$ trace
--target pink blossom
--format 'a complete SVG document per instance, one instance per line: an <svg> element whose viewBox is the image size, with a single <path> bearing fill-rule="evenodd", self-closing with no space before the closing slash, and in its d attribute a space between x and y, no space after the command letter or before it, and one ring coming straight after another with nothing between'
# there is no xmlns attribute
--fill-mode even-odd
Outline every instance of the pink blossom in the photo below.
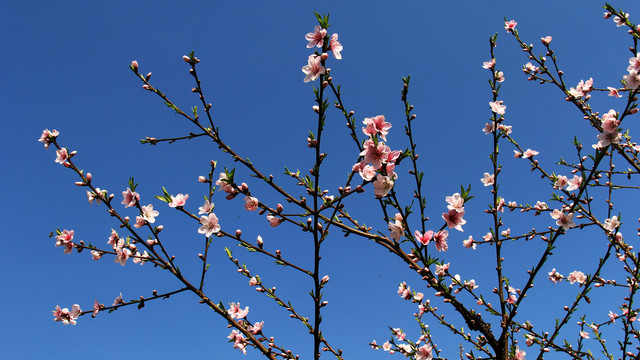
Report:
<svg viewBox="0 0 640 360"><path fill-rule="evenodd" d="M620 221L619 221L617 216L613 216L613 217L606 219L604 223L604 228L609 231L611 232L615 232L615 231L620 225Z"/></svg>
<svg viewBox="0 0 640 360"><path fill-rule="evenodd" d="M568 181L569 185L566 189L568 191L572 191L578 189L582 185L583 179L581 176L575 175L574 176L571 180Z"/></svg>
<svg viewBox="0 0 640 360"><path fill-rule="evenodd" d="M580 284L585 284L586 282L586 276L583 272L579 271L573 271L568 275L567 280L573 285L576 281Z"/></svg>
<svg viewBox="0 0 640 360"><path fill-rule="evenodd" d="M417 241L423 245L428 245L429 243L432 239L435 233L431 230L426 231L423 235L420 231L416 230L414 233L414 236L416 240Z"/></svg>
<svg viewBox="0 0 640 360"><path fill-rule="evenodd" d="M448 249L447 239L449 234L447 230L444 230L437 232L434 237L435 244L437 251L447 251Z"/></svg>
<svg viewBox="0 0 640 360"><path fill-rule="evenodd" d="M154 205L150 204L146 206L142 206L141 209L142 215L144 219L145 220L150 223L155 223L155 217L159 216L159 211L153 210L153 206Z"/></svg>
<svg viewBox="0 0 640 360"><path fill-rule="evenodd" d="M114 262L118 263L122 266L125 266L127 260L131 255L131 251L127 248L119 248L119 247L115 249L117 254L115 258L114 257Z"/></svg>
<svg viewBox="0 0 640 360"><path fill-rule="evenodd" d="M308 64L302 67L302 71L305 75L304 82L314 81L321 75L326 73L325 67L321 65L321 58L317 55L313 54L308 57Z"/></svg>
<svg viewBox="0 0 640 360"><path fill-rule="evenodd" d="M536 205L534 205L534 209L538 211L545 210L549 208L545 202L537 201Z"/></svg>
<svg viewBox="0 0 640 360"><path fill-rule="evenodd" d="M393 187L394 183L389 177L379 174L378 174L375 181L373 182L374 190L374 195L378 198L387 197L388 193Z"/></svg>
<svg viewBox="0 0 640 360"><path fill-rule="evenodd" d="M259 282L258 281L256 277L255 276L250 279L249 284L250 286L254 286L258 285Z"/></svg>
<svg viewBox="0 0 640 360"><path fill-rule="evenodd" d="M184 206L189 196L188 194L184 194L179 193L179 194L175 196L171 195L171 201L168 205L173 208L180 207Z"/></svg>
<svg viewBox="0 0 640 360"><path fill-rule="evenodd" d="M329 47L333 54L336 59L341 60L342 58L341 53L339 53L343 50L343 46L339 43L338 38L338 34L334 33L331 37L329 45Z"/></svg>
<svg viewBox="0 0 640 360"><path fill-rule="evenodd" d="M92 318L95 318L100 310L100 303L96 300L94 302L92 316Z"/></svg>
<svg viewBox="0 0 640 360"><path fill-rule="evenodd" d="M568 179L567 177L562 175L558 175L554 184L554 189L562 189L568 185Z"/></svg>
<svg viewBox="0 0 640 360"><path fill-rule="evenodd" d="M522 157L522 153L516 150L512 150L514 151L514 158L520 158Z"/></svg>
<svg viewBox="0 0 640 360"><path fill-rule="evenodd" d="M564 277L559 273L557 272L555 268L553 268L551 272L548 273L548 276L549 280L553 282L554 284L561 280Z"/></svg>
<svg viewBox="0 0 640 360"><path fill-rule="evenodd" d="M501 125L498 125L498 129L503 131L504 133L508 135L512 133L512 126L508 126L503 124L499 124Z"/></svg>
<svg viewBox="0 0 640 360"><path fill-rule="evenodd" d="M615 110L612 109L607 113L602 116L602 120L601 121L604 132L608 133L612 133L616 132L620 123L620 122L617 118L617 114Z"/></svg>
<svg viewBox="0 0 640 360"><path fill-rule="evenodd" d="M513 21L515 20L511 20L507 22L505 22L505 30L507 30L507 32L512 32L515 28L517 26L517 22Z"/></svg>
<svg viewBox="0 0 640 360"><path fill-rule="evenodd" d="M485 172L484 175L484 176L481 180L485 187L493 185L495 180L494 179L494 174L490 174Z"/></svg>
<svg viewBox="0 0 640 360"><path fill-rule="evenodd" d="M424 297L424 294L420 292L417 292L413 297L414 302L421 302Z"/></svg>
<svg viewBox="0 0 640 360"><path fill-rule="evenodd" d="M631 57L629 60L629 65L627 69L628 72L635 71L640 71L640 52L638 53L637 53L636 57Z"/></svg>
<svg viewBox="0 0 640 360"><path fill-rule="evenodd" d="M483 62L483 66L481 66L485 69L493 69L495 65L496 61L493 57L491 60L487 62Z"/></svg>
<svg viewBox="0 0 640 360"><path fill-rule="evenodd" d="M441 277L445 276L446 273L450 266L450 262L446 264L440 265L436 264L436 272L435 270L436 275L440 276Z"/></svg>
<svg viewBox="0 0 640 360"><path fill-rule="evenodd" d="M244 198L245 204L244 206L247 211L254 211L258 209L259 202L257 198L251 196L247 196Z"/></svg>
<svg viewBox="0 0 640 360"><path fill-rule="evenodd" d="M392 126L390 123L386 122L384 115L380 115L370 118L365 118L363 122L366 126L362 128L364 134L367 135L372 136L378 133L380 134L380 138L386 141L386 136L389 130Z"/></svg>
<svg viewBox="0 0 640 360"><path fill-rule="evenodd" d="M104 254L99 251L93 250L92 249L91 253L93 260L100 260L103 255Z"/></svg>
<svg viewBox="0 0 640 360"><path fill-rule="evenodd" d="M495 74L496 82L504 82L505 80L504 73L501 71L496 71Z"/></svg>
<svg viewBox="0 0 640 360"><path fill-rule="evenodd" d="M236 196L238 192L229 182L227 175L223 172L224 173L220 173L219 178L216 182L216 186L220 186L220 189L230 195L226 196L228 200L232 199Z"/></svg>
<svg viewBox="0 0 640 360"><path fill-rule="evenodd" d="M593 144L592 147L595 149L601 149L606 147L613 143L619 143L619 142L622 138L621 134L617 131L615 131L611 133L604 132L600 134L597 136L598 142L597 144Z"/></svg>
<svg viewBox="0 0 640 360"><path fill-rule="evenodd" d="M455 193L451 196L447 196L445 199L448 204L450 204L446 207L450 210L463 211L464 207L464 198L459 194L461 193Z"/></svg>
<svg viewBox="0 0 640 360"><path fill-rule="evenodd" d="M56 157L57 155L55 162L58 163L62 164L70 157L66 148L62 148L62 149L56 151Z"/></svg>
<svg viewBox="0 0 640 360"><path fill-rule="evenodd" d="M199 215L203 214L207 214L214 210L214 204L210 203L207 199L203 205L204 206L199 207Z"/></svg>
<svg viewBox="0 0 640 360"><path fill-rule="evenodd" d="M442 213L442 218L446 221L447 225L450 229L454 228L459 231L463 232L462 225L466 224L466 220L462 219L465 213L464 209L460 211L453 209L446 213Z"/></svg>
<svg viewBox="0 0 640 360"><path fill-rule="evenodd" d="M363 151L359 155L364 157L363 161L367 163L371 163L376 170L381 168L382 162L386 162L391 152L390 148L386 146L384 142L379 142L375 145L374 141L369 139L364 142L363 147Z"/></svg>
<svg viewBox="0 0 640 360"><path fill-rule="evenodd" d="M74 230L68 231L70 230L64 229L61 234L56 236L56 246L64 246L65 248L64 253L66 254L70 254L74 246L73 242L72 242L74 235Z"/></svg>
<svg viewBox="0 0 640 360"><path fill-rule="evenodd" d="M143 265L149 258L150 257L147 251L145 250L142 254L138 252L135 254L132 261L136 264L138 264Z"/></svg>
<svg viewBox="0 0 640 360"><path fill-rule="evenodd" d="M390 351L391 349L391 345L388 341L386 342L382 345L383 350L386 351Z"/></svg>
<svg viewBox="0 0 640 360"><path fill-rule="evenodd" d="M539 154L539 152L531 149L528 149L523 153L522 158L528 158Z"/></svg>
<svg viewBox="0 0 640 360"><path fill-rule="evenodd" d="M305 35L305 39L309 41L307 48L312 48L313 46L322 47L324 43L324 38L327 34L327 30L326 29L322 29L319 25L315 25L314 32L309 33Z"/></svg>
<svg viewBox="0 0 640 360"><path fill-rule="evenodd" d="M96 188L96 191L87 191L87 198L89 203L93 204L94 200L95 200L99 205L104 198L105 198L106 190L101 190L100 188Z"/></svg>
<svg viewBox="0 0 640 360"><path fill-rule="evenodd" d="M406 300L411 299L412 296L410 287L408 286L407 286L406 282L402 282L404 283L399 284L398 295L402 298Z"/></svg>
<svg viewBox="0 0 640 360"><path fill-rule="evenodd" d="M231 334L227 337L230 339L234 341L234 343L233 348L241 350L246 356L246 347L247 343L245 338L244 335L237 330L233 330Z"/></svg>
<svg viewBox="0 0 640 360"><path fill-rule="evenodd" d="M203 225L198 229L198 233L203 234L208 237L215 233L218 233L221 229L221 228L218 222L219 221L217 217L214 213L211 213L206 216L202 216L200 219L200 223Z"/></svg>
<svg viewBox="0 0 640 360"><path fill-rule="evenodd" d="M489 102L490 107L493 112L499 115L505 115L506 105L502 105L504 101L498 100L494 102Z"/></svg>
<svg viewBox="0 0 640 360"><path fill-rule="evenodd" d="M352 168L353 172L358 172L361 177L366 181L371 181L376 175L376 169L371 165L366 164L366 162L362 161L359 163L355 164Z"/></svg>
<svg viewBox="0 0 640 360"><path fill-rule="evenodd" d="M401 219L398 219L396 215L396 219L395 222L388 222L388 227L390 231L390 235L389 236L396 241L397 241L401 238L404 233L404 227Z"/></svg>
<svg viewBox="0 0 640 360"><path fill-rule="evenodd" d="M475 250L477 246L475 242L474 241L472 236L469 236L469 238L463 241L463 246L466 248L471 248Z"/></svg>
<svg viewBox="0 0 640 360"><path fill-rule="evenodd" d="M76 319L81 315L82 311L78 304L74 304L71 311L67 308L61 309L58 305L53 312L54 321L59 321L66 325L70 324L72 325L76 325Z"/></svg>
<svg viewBox="0 0 640 360"><path fill-rule="evenodd" d="M145 217L140 216L136 216L136 221L133 227L140 228L146 225L147 223L147 221L143 218Z"/></svg>
<svg viewBox="0 0 640 360"><path fill-rule="evenodd" d="M264 323L264 321L260 322L253 323L255 324L253 325L249 325L248 329L253 335L261 333Z"/></svg>
<svg viewBox="0 0 640 360"><path fill-rule="evenodd" d="M581 80L575 88L570 88L569 93L575 98L579 98L584 96L593 90L593 80L591 77L590 79L585 82L585 81Z"/></svg>
<svg viewBox="0 0 640 360"><path fill-rule="evenodd" d="M506 238L508 238L509 237L511 232L510 228L507 229L501 232L501 235Z"/></svg>
<svg viewBox="0 0 640 360"><path fill-rule="evenodd" d="M608 316L609 317L611 322L614 323L615 323L615 321L618 316L618 314L616 313L611 312L613 311L609 311Z"/></svg>
<svg viewBox="0 0 640 360"><path fill-rule="evenodd" d="M609 91L608 96L613 97L619 98L623 96L619 94L618 89L611 87L607 87L607 88Z"/></svg>
<svg viewBox="0 0 640 360"><path fill-rule="evenodd" d="M417 360L429 360L433 359L432 352L432 348L430 345L426 344L417 349L416 351L415 358Z"/></svg>
<svg viewBox="0 0 640 360"><path fill-rule="evenodd" d="M275 227L279 226L285 220L272 215L267 215L267 219L269 222L271 227Z"/></svg>
<svg viewBox="0 0 640 360"><path fill-rule="evenodd" d="M485 134L485 135L488 134L492 133L494 130L493 123L491 122L487 122L482 130Z"/></svg>
<svg viewBox="0 0 640 360"><path fill-rule="evenodd" d="M249 312L249 307L245 307L243 311L240 307L240 303L238 303L232 302L228 311L229 316L234 319L240 319L246 317L246 316Z"/></svg>
<svg viewBox="0 0 640 360"><path fill-rule="evenodd" d="M588 333L584 331L580 331L580 333L579 333L581 337L585 339L589 339L590 338Z"/></svg>
<svg viewBox="0 0 640 360"><path fill-rule="evenodd" d="M114 306L119 305L124 303L122 293L120 293L118 297L116 297L113 303Z"/></svg>
<svg viewBox="0 0 640 360"><path fill-rule="evenodd" d="M38 141L43 143L45 149L48 149L50 145L53 141L59 134L60 133L56 130L50 131L48 129L44 129L46 130L43 130L42 134L39 140Z"/></svg>
<svg viewBox="0 0 640 360"><path fill-rule="evenodd" d="M640 85L640 70L630 70L629 73L623 76L623 80L625 83L625 88L628 89L635 89L639 87Z"/></svg>
<svg viewBox="0 0 640 360"><path fill-rule="evenodd" d="M516 348L514 354L514 356L509 360L525 360L526 352L522 350L518 349L520 348L516 346Z"/></svg>
<svg viewBox="0 0 640 360"><path fill-rule="evenodd" d="M121 204L125 205L125 208L135 206L138 201L139 201L140 197L138 193L133 191L129 188L126 189L126 190L122 192L123 198L123 202L122 200Z"/></svg>
<svg viewBox="0 0 640 360"><path fill-rule="evenodd" d="M575 213L566 213L560 210L556 209L554 209L552 213L550 215L553 219L557 220L556 225L560 226L565 230L567 230L576 226L576 225L573 220L574 214Z"/></svg>
<svg viewBox="0 0 640 360"><path fill-rule="evenodd" d="M552 37L551 36L547 36L542 38L541 39L541 40L544 46L545 45L549 45L552 40Z"/></svg>
<svg viewBox="0 0 640 360"><path fill-rule="evenodd" d="M621 27L621 26L625 25L626 19L629 15L628 13L624 13L623 12L622 17L616 16L613 19L614 23L615 22L617 27Z"/></svg>
<svg viewBox="0 0 640 360"><path fill-rule="evenodd" d="M528 62L528 63L524 65L524 69L522 70L526 73L529 73L534 74L538 72L539 68L535 66L530 62Z"/></svg>
<svg viewBox="0 0 640 360"><path fill-rule="evenodd" d="M393 328L392 331L394 335L399 341L403 341L406 337L406 335L402 329L397 328Z"/></svg>

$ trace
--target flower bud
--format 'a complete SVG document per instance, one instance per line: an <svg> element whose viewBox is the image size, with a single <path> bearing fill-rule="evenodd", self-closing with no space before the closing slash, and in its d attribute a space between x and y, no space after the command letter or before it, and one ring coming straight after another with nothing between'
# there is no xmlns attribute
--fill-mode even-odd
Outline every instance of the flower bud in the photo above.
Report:
<svg viewBox="0 0 640 360"><path fill-rule="evenodd" d="M138 66L139 68L138 62L135 60L134 59L131 63L131 68L132 66L133 70L137 72L138 70Z"/></svg>
<svg viewBox="0 0 640 360"><path fill-rule="evenodd" d="M240 238L239 237L243 234L242 233L241 229L237 229L235 233L236 237Z"/></svg>
<svg viewBox="0 0 640 360"><path fill-rule="evenodd" d="M257 238L257 243L259 248L262 249L263 247L263 240L260 235Z"/></svg>
<svg viewBox="0 0 640 360"><path fill-rule="evenodd" d="M321 58L323 60L327 60L328 56L328 54L326 53L322 53Z"/></svg>
<svg viewBox="0 0 640 360"><path fill-rule="evenodd" d="M199 175L198 180L200 183L204 183L208 182L206 178L207 177L201 176L200 177Z"/></svg>
<svg viewBox="0 0 640 360"><path fill-rule="evenodd" d="M163 225L160 225L156 227L156 230L159 232L163 230Z"/></svg>
<svg viewBox="0 0 640 360"><path fill-rule="evenodd" d="M190 63L191 63L191 61L189 57L190 56L185 55L184 54L182 58L185 62Z"/></svg>
<svg viewBox="0 0 640 360"><path fill-rule="evenodd" d="M330 276L326 275L321 279L321 285L324 285L329 282L329 277Z"/></svg>
<svg viewBox="0 0 640 360"><path fill-rule="evenodd" d="M145 76L145 80L148 81L150 80L152 73L150 72Z"/></svg>
<svg viewBox="0 0 640 360"><path fill-rule="evenodd" d="M279 202L276 207L276 209L277 213L281 213L283 211L283 207Z"/></svg>
<svg viewBox="0 0 640 360"><path fill-rule="evenodd" d="M91 173L87 173L86 176L87 182L89 182L90 183L92 179L92 175Z"/></svg>

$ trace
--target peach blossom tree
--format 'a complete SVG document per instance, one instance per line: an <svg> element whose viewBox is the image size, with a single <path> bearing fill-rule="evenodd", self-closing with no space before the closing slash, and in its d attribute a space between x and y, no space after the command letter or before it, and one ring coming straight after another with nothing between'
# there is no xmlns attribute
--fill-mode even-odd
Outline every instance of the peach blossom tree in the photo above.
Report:
<svg viewBox="0 0 640 360"><path fill-rule="evenodd" d="M285 177L276 177L228 145L219 126L224 126L224 119L216 120L197 71L200 61L193 52L184 56L199 104L186 111L155 85L136 60L129 67L147 93L157 97L183 119L190 132L187 136L163 138L145 137L142 144L157 145L200 138L212 141L221 159L211 161L197 181L203 185L204 199L165 189L153 199L138 192L134 178L117 194L105 190L76 160L57 130L44 130L39 141L57 151L55 161L76 174L78 186L84 189L89 203L101 204L114 220L107 239L88 243L77 240L74 230L57 229L52 235L65 254L86 253L95 261L109 257L122 266L133 264L153 266L182 285L175 289L125 301L121 293L112 303L72 304L70 308L55 306L53 320L74 326L81 316L104 314L123 307L143 308L146 303L189 291L230 325L229 345L246 354L252 352L271 359L297 359L286 340L269 334L277 324L266 323L245 304L216 301L217 292L206 285L210 270L211 243L227 241L226 255L241 277L262 296L274 302L313 339L311 352L302 358L328 356L343 359L340 341L323 333L322 316L327 303L322 290L332 285L321 260L332 255L322 251L326 241L365 239L362 246L380 246L389 254L387 261L400 261L408 268L407 281L398 285L399 298L415 304L416 328L405 331L390 324L389 340L371 341L371 348L419 360L456 357L471 359L523 359L561 356L574 359L617 358L640 358L640 346L636 321L640 307L635 303L640 276L638 255L622 235L623 216L613 204L630 200L628 193L640 189L634 181L640 172L640 145L632 141L628 117L637 113L637 97L640 86L640 27L631 22L630 15L607 4L604 18L612 18L616 26L627 31L631 41L629 66L621 71L620 84L598 84L591 78L570 85L553 48L551 35L543 37L535 47L519 34L516 21L505 19L504 33L522 49L526 59L522 69L527 80L550 88L578 111L579 117L594 130L592 139L574 139L575 153L556 157L562 172L556 173L538 157L542 149L520 140L509 121L508 105L500 98L500 88L506 77L495 53L498 35L491 35L485 68L489 77L488 120L481 129L491 141L486 173L478 175L478 184L458 186L446 199L436 199L427 207L426 170L420 168L419 150L427 156L441 156L439 150L420 145L412 125L418 120L409 98L410 76L402 78L401 109L405 122L391 124L383 114L367 114L359 120L343 98L338 74L327 66L341 59L343 47L336 33L331 33L328 15L316 15L317 25L306 37L308 62L300 69L313 94L314 127L308 131L307 145L313 155L308 171L284 169ZM224 226L227 214L215 213L214 202L241 201L246 212L263 216L271 227L282 227L313 244L313 253L305 256L287 255L287 241L277 250L274 245ZM531 174L552 194L531 204L518 199L506 199L500 189L504 151L530 166ZM538 326L535 318L524 318L518 313L541 305L527 299L542 281L569 288L576 295L551 327ZM273 273L266 277L253 272L244 258L247 252L259 254L309 280L297 285L299 292L310 292L311 312L301 311L297 303L275 291L279 280ZM189 218L193 225L189 237L199 236L199 251L193 243L193 259L201 269L196 277L183 273L172 249L178 246L177 239L163 237L159 214ZM602 243L580 269L561 275L561 260L552 256L567 234L587 230ZM339 169L324 167L330 148L322 141L332 135L324 129L328 117L340 118L353 141L351 168ZM472 251L485 246L493 256L477 260L495 271L492 283L477 283L470 274L457 275L456 262L447 252L454 242ZM473 199L473 192L489 192L491 200L485 210L488 226L486 234L464 235L465 205ZM513 272L505 269L505 248L527 246L526 255L517 260L523 268ZM436 343L444 330L460 339L459 354L448 353ZM593 292L610 292L609 313L589 309ZM616 109L591 109L591 96L620 98ZM521 218L517 223L543 224L522 232L511 232L509 212ZM343 173L342 186L326 190L322 179ZM380 223L365 224L360 215L375 210L384 218ZM277 194L279 201L263 201L257 188ZM405 146L392 148L389 140L404 138ZM231 244L239 246L241 255L233 254ZM241 167L248 177L235 172Z"/></svg>

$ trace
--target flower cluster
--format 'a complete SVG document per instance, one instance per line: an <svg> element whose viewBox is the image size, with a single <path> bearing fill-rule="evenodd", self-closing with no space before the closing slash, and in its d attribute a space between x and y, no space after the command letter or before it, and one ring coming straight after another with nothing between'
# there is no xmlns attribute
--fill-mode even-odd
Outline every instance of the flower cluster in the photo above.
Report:
<svg viewBox="0 0 640 360"><path fill-rule="evenodd" d="M66 254L70 254L74 246L74 243L72 242L74 235L74 230L69 231L69 230L64 229L61 233L56 236L56 246L64 246L64 253Z"/></svg>
<svg viewBox="0 0 640 360"><path fill-rule="evenodd" d="M365 118L363 122L364 126L362 130L364 134L370 136L363 144L364 149L359 155L364 158L359 162L353 165L352 171L358 172L365 181L371 181L376 177L373 183L374 189L374 195L378 198L386 197L394 185L394 181L398 178L397 174L394 172L397 161L401 154L399 150L392 151L381 139L386 141L386 136L392 125L385 121L384 115L379 115L372 118Z"/></svg>
<svg viewBox="0 0 640 360"><path fill-rule="evenodd" d="M70 324L72 325L76 325L76 319L81 315L82 311L78 304L74 304L71 311L67 308L61 309L58 305L53 312L54 321L59 321L66 325Z"/></svg>
<svg viewBox="0 0 640 360"><path fill-rule="evenodd" d="M459 231L463 232L462 225L466 224L466 220L462 219L465 213L464 206L464 199L459 193L455 193L451 196L447 196L446 200L449 205L446 207L450 210L447 212L442 214L442 218L446 221L447 225L450 229L454 228Z"/></svg>
<svg viewBox="0 0 640 360"><path fill-rule="evenodd" d="M131 257L133 257L133 262L141 265L145 263L150 257L146 250L142 254L137 250L137 246L132 242L119 237L118 233L112 229L112 232L107 242L113 249L116 253L116 257L114 258L114 262L118 263L122 266L125 266L127 260ZM98 260L103 255L98 251L93 250L92 253L94 260Z"/></svg>
<svg viewBox="0 0 640 360"><path fill-rule="evenodd" d="M590 97L589 93L593 90L593 80L591 77L590 79L585 82L585 81L581 80L575 88L573 87L570 88L569 92L571 96L577 99L578 98L584 97L588 100Z"/></svg>
<svg viewBox="0 0 640 360"><path fill-rule="evenodd" d="M311 54L308 59L308 64L302 67L302 71L305 75L304 82L315 81L319 76L327 73L327 69L323 65L323 61L327 59L328 56L325 51L330 50L336 59L342 59L341 53L343 47L338 40L338 34L336 33L331 36L327 47L324 47L327 36L327 30L318 25L316 25L313 32L306 34L305 39L309 41L307 48L311 48L315 46L322 49L322 55L315 54Z"/></svg>
<svg viewBox="0 0 640 360"><path fill-rule="evenodd" d="M618 130L618 126L620 125L620 120L618 120L618 114L612 109L607 113L602 115L601 124L603 130L604 131L597 136L598 143L591 146L595 149L601 149L613 143L617 143L623 138Z"/></svg>
<svg viewBox="0 0 640 360"><path fill-rule="evenodd" d="M629 59L629 65L627 69L628 73L623 78L625 85L626 89L637 89L640 85L640 52L636 56Z"/></svg>

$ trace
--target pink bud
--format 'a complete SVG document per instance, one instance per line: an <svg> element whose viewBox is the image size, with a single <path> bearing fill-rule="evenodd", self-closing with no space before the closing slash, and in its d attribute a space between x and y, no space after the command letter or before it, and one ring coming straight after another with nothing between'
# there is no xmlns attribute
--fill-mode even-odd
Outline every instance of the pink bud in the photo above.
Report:
<svg viewBox="0 0 640 360"><path fill-rule="evenodd" d="M198 179L199 182L202 183L206 183L207 181L207 179L203 176L199 176Z"/></svg>
<svg viewBox="0 0 640 360"><path fill-rule="evenodd" d="M283 207L279 202L276 207L276 211L279 213L281 213L283 211Z"/></svg>
<svg viewBox="0 0 640 360"><path fill-rule="evenodd" d="M239 229L237 229L235 233L236 237L240 237L242 233L243 232Z"/></svg>
<svg viewBox="0 0 640 360"><path fill-rule="evenodd" d="M150 71L146 76L145 78L147 81L150 80L152 74Z"/></svg>
<svg viewBox="0 0 640 360"><path fill-rule="evenodd" d="M157 231L159 232L163 230L163 225L160 225L156 227Z"/></svg>
<svg viewBox="0 0 640 360"><path fill-rule="evenodd" d="M260 235L257 238L257 243L260 249L264 248L263 247L263 240ZM640 222L640 219L639 220Z"/></svg>
<svg viewBox="0 0 640 360"><path fill-rule="evenodd" d="M82 182L78 181L80 182L75 182L75 185L78 186L85 186L87 185L83 182Z"/></svg>
<svg viewBox="0 0 640 360"><path fill-rule="evenodd" d="M240 188L242 191L243 192L248 192L249 188L247 184L243 182L240 187Z"/></svg>
<svg viewBox="0 0 640 360"><path fill-rule="evenodd" d="M134 59L131 63L131 66L137 73L138 69L138 62L135 60Z"/></svg>
<svg viewBox="0 0 640 360"><path fill-rule="evenodd" d="M326 53L322 53L321 58L323 60L327 60L328 56L328 54Z"/></svg>
<svg viewBox="0 0 640 360"><path fill-rule="evenodd" d="M330 276L326 275L321 279L321 285L323 285L329 282L329 277Z"/></svg>
<svg viewBox="0 0 640 360"><path fill-rule="evenodd" d="M185 55L184 54L182 58L185 62L190 63L191 61L190 59L189 56Z"/></svg>
<svg viewBox="0 0 640 360"><path fill-rule="evenodd" d="M91 182L92 178L92 174L91 173L87 173L86 176L87 181L90 182Z"/></svg>

